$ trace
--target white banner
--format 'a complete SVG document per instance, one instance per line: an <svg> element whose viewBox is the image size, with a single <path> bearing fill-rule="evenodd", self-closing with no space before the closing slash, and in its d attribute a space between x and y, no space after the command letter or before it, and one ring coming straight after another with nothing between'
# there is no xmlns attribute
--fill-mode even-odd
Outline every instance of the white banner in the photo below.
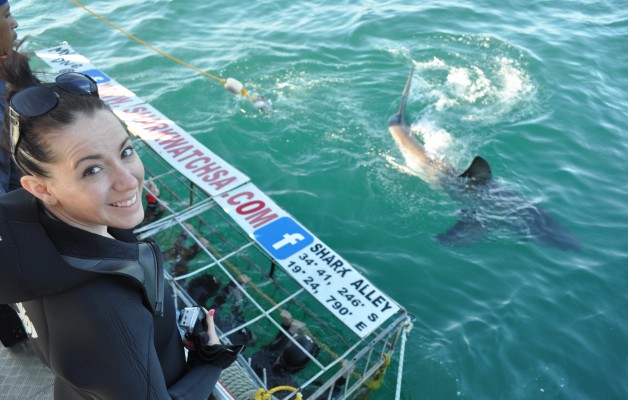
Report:
<svg viewBox="0 0 628 400"><path fill-rule="evenodd" d="M291 276L313 296L348 327L360 337L365 337L382 323L399 310L398 305L376 288L344 259L320 240L282 209L251 182L215 198L216 202Z"/></svg>

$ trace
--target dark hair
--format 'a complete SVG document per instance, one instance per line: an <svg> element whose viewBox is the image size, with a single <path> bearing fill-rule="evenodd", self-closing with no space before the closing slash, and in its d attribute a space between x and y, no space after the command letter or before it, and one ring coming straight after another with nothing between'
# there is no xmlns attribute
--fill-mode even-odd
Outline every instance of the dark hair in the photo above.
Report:
<svg viewBox="0 0 628 400"><path fill-rule="evenodd" d="M7 106L3 122L3 145L4 149L10 149L10 127L9 106L12 96L21 90L34 85L40 85L52 88L59 95L58 104L52 110L40 116L34 117L19 116L20 143L14 158L19 168L26 174L48 177L46 165L55 161L50 145L55 136L63 133L67 126L76 121L79 115L84 114L88 116L94 115L96 111L109 108L102 100L95 96L73 94L60 89L54 84L43 83L35 77L29 65L29 60L28 56L15 51L0 63L0 79L7 81L6 100Z"/></svg>

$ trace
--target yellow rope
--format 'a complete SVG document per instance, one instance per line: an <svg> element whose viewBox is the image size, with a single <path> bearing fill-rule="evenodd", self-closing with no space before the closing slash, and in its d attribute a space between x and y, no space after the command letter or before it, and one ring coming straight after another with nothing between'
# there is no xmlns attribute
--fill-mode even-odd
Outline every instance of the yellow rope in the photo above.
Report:
<svg viewBox="0 0 628 400"><path fill-rule="evenodd" d="M385 353L383 355L385 359L384 363L380 367L376 373L369 379L362 384L369 389L369 391L375 390L380 388L384 380L385 374L388 367L391 361L391 356Z"/></svg>
<svg viewBox="0 0 628 400"><path fill-rule="evenodd" d="M287 391L294 392L298 389L290 386L279 386L271 389L267 392L262 388L258 389L255 395L255 400L270 400L273 394L279 391ZM297 393L294 400L302 400L302 393Z"/></svg>
<svg viewBox="0 0 628 400"><path fill-rule="evenodd" d="M211 74L173 56L157 48L123 29L85 6L76 0L69 0L73 3L107 24L139 43L147 47L165 57L184 66L215 80L222 84L226 84L226 79L221 78ZM249 94L245 88L242 88L241 93L244 96L248 98L252 101L256 100Z"/></svg>

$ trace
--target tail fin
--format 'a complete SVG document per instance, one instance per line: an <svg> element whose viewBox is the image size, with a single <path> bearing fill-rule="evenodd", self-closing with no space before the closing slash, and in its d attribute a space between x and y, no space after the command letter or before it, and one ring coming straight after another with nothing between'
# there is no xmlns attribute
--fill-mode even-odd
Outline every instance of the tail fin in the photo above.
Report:
<svg viewBox="0 0 628 400"><path fill-rule="evenodd" d="M492 179L492 174L490 166L486 160L481 157L477 156L473 160L471 164L466 171L461 174L460 177L466 178L470 179L473 183L480 184L484 184Z"/></svg>
<svg viewBox="0 0 628 400"><path fill-rule="evenodd" d="M400 107L398 112L389 118L389 126L398 125L407 126L408 123L405 117L405 111L408 97L411 85L413 75L414 71L414 64L413 64L405 86L404 90L402 94Z"/></svg>

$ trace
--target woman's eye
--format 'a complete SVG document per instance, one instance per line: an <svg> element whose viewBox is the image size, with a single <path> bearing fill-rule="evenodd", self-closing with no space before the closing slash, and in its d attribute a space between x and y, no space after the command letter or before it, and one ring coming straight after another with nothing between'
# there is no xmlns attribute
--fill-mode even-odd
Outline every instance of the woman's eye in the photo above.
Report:
<svg viewBox="0 0 628 400"><path fill-rule="evenodd" d="M86 169L83 174L84 177L94 175L101 171L102 169L102 168L95 166L94 166Z"/></svg>
<svg viewBox="0 0 628 400"><path fill-rule="evenodd" d="M129 148L125 148L122 152L122 158L126 158L132 156L134 153L134 149L131 147L127 147Z"/></svg>

